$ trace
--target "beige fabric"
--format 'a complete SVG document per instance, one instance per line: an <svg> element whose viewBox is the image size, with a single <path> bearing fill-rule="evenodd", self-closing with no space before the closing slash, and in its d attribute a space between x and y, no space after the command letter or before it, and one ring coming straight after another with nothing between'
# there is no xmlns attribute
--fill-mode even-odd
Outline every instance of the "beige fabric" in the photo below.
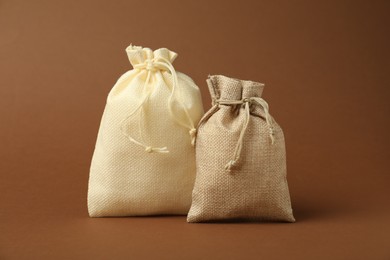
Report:
<svg viewBox="0 0 390 260"><path fill-rule="evenodd" d="M192 205L187 218L187 222L203 222L229 220L261 220L294 222L286 176L286 165L285 142L282 130L269 114L268 105L261 97L264 85L260 83L229 78L224 76L211 76L207 81L213 101L213 106L203 117L199 123L196 142L196 156L197 174L194 188Z"/></svg>
<svg viewBox="0 0 390 260"><path fill-rule="evenodd" d="M193 144L196 131L195 127L204 113L199 89L189 77L176 71L171 64L178 54L164 48L153 51L148 48L130 46L125 50L134 69L129 71L120 77L108 96L99 131L95 149L91 164L88 195L88 210L91 217L148 215L161 214L187 214L191 203L191 193L195 178L195 152Z"/></svg>

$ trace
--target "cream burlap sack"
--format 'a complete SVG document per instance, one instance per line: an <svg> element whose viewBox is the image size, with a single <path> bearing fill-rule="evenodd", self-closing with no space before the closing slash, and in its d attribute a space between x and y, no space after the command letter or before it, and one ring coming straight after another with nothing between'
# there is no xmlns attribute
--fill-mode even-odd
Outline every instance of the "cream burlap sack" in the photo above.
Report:
<svg viewBox="0 0 390 260"><path fill-rule="evenodd" d="M95 149L91 163L88 196L88 209L90 217L115 216L127 216L165 214L187 214L191 203L191 194L195 177L195 153L193 145L196 131L195 127L203 114L201 96L198 88L190 78L182 73L176 72L172 64L177 54L167 49L163 48L153 51L148 48L129 46L126 50L129 59L134 69L121 76L109 94L101 122Z"/></svg>
<svg viewBox="0 0 390 260"><path fill-rule="evenodd" d="M261 220L294 222L286 176L286 165L285 142L282 130L269 113L268 106L261 96L264 85L260 83L229 78L224 76L210 76L207 82L212 96L214 106L205 114L199 123L196 144L196 154L197 174L194 188L192 205L187 218L187 222L203 222L229 220Z"/></svg>

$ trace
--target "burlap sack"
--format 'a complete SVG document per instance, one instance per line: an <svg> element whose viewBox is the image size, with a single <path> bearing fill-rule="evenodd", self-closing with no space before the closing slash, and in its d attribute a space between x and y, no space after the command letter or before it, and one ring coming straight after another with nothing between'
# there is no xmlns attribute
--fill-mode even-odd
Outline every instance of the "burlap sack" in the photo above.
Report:
<svg viewBox="0 0 390 260"><path fill-rule="evenodd" d="M130 46L126 49L129 60L134 69L127 72L119 79L109 94L100 127L90 170L88 197L88 210L91 217L112 216L126 216L164 214L187 214L191 203L191 194L195 178L195 151L193 145L196 131L195 127L203 114L203 108L199 89L189 77L176 71L171 64L178 54L164 48L153 51L148 48Z"/></svg>
<svg viewBox="0 0 390 260"><path fill-rule="evenodd" d="M294 222L286 176L286 165L285 142L282 130L269 114L268 105L261 97L264 85L260 83L229 78L224 76L211 76L207 81L213 101L213 106L203 117L199 123L196 142L196 159L197 173L192 200L192 205L187 218L187 222L203 222L227 220L279 221Z"/></svg>

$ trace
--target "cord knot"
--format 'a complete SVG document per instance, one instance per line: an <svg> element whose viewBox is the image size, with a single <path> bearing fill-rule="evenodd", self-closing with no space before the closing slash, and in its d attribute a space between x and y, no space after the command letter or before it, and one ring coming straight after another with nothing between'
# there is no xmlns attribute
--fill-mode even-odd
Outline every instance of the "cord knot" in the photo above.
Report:
<svg viewBox="0 0 390 260"><path fill-rule="evenodd" d="M247 98L243 98L242 101L244 103L249 103L250 104L252 100L251 98L245 97Z"/></svg>
<svg viewBox="0 0 390 260"><path fill-rule="evenodd" d="M148 59L146 60L145 61L145 69L149 71L153 71L157 70L155 68L154 61L152 59Z"/></svg>
<svg viewBox="0 0 390 260"><path fill-rule="evenodd" d="M153 152L153 148L151 146L147 146L146 148L145 146L145 151L149 153L152 153Z"/></svg>

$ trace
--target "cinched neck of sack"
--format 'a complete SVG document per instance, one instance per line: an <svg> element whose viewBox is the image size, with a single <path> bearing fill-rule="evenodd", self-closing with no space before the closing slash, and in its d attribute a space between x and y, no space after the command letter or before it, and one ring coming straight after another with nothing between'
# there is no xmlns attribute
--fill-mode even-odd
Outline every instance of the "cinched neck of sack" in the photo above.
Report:
<svg viewBox="0 0 390 260"><path fill-rule="evenodd" d="M154 50L154 51L149 48L144 48L140 46L137 46L131 45L126 48L126 52L128 56L128 58L132 66L135 68L141 64L147 64L153 61L161 60L165 60L172 64L178 55L174 52L166 48L161 48Z"/></svg>

